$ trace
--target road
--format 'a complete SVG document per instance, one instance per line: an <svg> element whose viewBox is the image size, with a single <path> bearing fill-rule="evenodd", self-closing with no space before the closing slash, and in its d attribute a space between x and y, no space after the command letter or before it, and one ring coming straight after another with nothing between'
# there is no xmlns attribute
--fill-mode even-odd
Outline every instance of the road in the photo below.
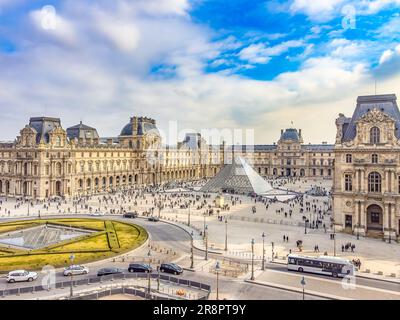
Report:
<svg viewBox="0 0 400 320"><path fill-rule="evenodd" d="M280 289L269 286L268 284L273 284L277 286L299 288L300 279L303 275L296 272L288 271L284 265L273 263L267 263L267 270L257 275L256 281L268 285L259 285L243 281L244 279L237 279L221 276L219 281L220 297L225 297L229 299L262 299L302 299L302 294L286 289ZM338 297L354 299L400 299L400 284L392 282L356 277L356 290L346 290L341 287L341 279L336 279L324 276L312 275L305 275L308 290L316 295L320 293L323 297L327 293ZM162 222L152 222L140 218L132 220L128 220L146 228L150 235L153 243L162 243L186 255L190 253L191 247L191 237L187 232L180 228L171 224ZM186 270L182 276L186 279L194 280L210 284L214 290L216 286L216 278L215 274L200 271L192 272ZM88 275L74 276L74 279L96 277L98 269L108 266L117 266L127 270L128 263L103 262L91 268ZM5 278L0 278L0 289L7 289L32 286L30 283L7 284ZM56 274L56 282L67 280L60 269ZM196 261L201 260L205 253L200 250L195 250ZM104 217L127 221L120 216L113 215ZM306 293L306 299L322 299L314 295L310 295ZM209 253L209 259L221 258L220 255ZM43 275L39 273L39 277L36 283L41 283ZM77 216L73 217L88 217L87 215Z"/></svg>

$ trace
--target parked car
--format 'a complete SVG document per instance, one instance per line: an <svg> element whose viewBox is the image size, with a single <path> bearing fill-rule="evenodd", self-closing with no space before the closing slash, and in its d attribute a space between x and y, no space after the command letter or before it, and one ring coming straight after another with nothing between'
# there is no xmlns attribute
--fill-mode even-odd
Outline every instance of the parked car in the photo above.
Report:
<svg viewBox="0 0 400 320"><path fill-rule="evenodd" d="M97 275L97 276L101 276L117 274L122 274L124 272L123 269L118 268L114 267L109 267L111 268L103 268L98 270Z"/></svg>
<svg viewBox="0 0 400 320"><path fill-rule="evenodd" d="M64 276L78 275L87 274L89 273L89 269L87 267L80 265L74 265L64 268L64 273L63 271Z"/></svg>
<svg viewBox="0 0 400 320"><path fill-rule="evenodd" d="M36 272L32 272L24 270L16 270L8 273L7 277L7 281L8 283L21 282L25 282L25 281L29 282L33 281L37 279L38 275Z"/></svg>
<svg viewBox="0 0 400 320"><path fill-rule="evenodd" d="M134 218L138 217L138 213L136 212L126 212L123 216L123 218Z"/></svg>
<svg viewBox="0 0 400 320"><path fill-rule="evenodd" d="M157 222L159 221L159 218L155 216L150 216L148 219L148 221Z"/></svg>
<svg viewBox="0 0 400 320"><path fill-rule="evenodd" d="M161 264L160 269L161 272L169 273L177 275L183 273L183 269L179 266L173 263L163 263L165 264Z"/></svg>
<svg viewBox="0 0 400 320"><path fill-rule="evenodd" d="M129 265L128 270L130 272L137 272L146 273L150 273L153 271L152 268L149 264L139 263L133 263Z"/></svg>

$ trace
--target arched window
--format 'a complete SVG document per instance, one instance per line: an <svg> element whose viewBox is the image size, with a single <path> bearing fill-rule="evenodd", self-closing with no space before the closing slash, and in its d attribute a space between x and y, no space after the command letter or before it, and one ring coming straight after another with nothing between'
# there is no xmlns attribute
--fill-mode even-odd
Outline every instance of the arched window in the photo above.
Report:
<svg viewBox="0 0 400 320"><path fill-rule="evenodd" d="M346 154L346 163L352 163L352 155L350 154Z"/></svg>
<svg viewBox="0 0 400 320"><path fill-rule="evenodd" d="M377 162L378 164L378 155L376 154L372 154L371 159L372 163L376 164Z"/></svg>
<svg viewBox="0 0 400 320"><path fill-rule="evenodd" d="M381 192L381 175L377 172L371 172L368 176L368 191L371 192Z"/></svg>
<svg viewBox="0 0 400 320"><path fill-rule="evenodd" d="M380 143L380 129L377 127L372 127L370 131L370 143L371 143L375 144Z"/></svg>

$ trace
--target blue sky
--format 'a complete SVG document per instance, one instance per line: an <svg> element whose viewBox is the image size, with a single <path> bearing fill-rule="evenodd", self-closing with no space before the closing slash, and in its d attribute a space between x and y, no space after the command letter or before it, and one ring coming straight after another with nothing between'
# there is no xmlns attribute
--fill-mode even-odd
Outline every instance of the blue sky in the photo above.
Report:
<svg viewBox="0 0 400 320"><path fill-rule="evenodd" d="M375 80L379 93L400 93L400 0L328 0L322 1L300 0L267 1L255 0L144 0L88 1L60 0L54 1L0 0L0 109L2 113L0 139L13 139L31 116L45 115L61 117L64 128L76 124L80 120L97 128L101 136L117 136L131 115L145 115L155 118L161 128L167 130L169 120L178 121L180 128L199 130L206 128L250 128L256 131L255 143L272 143L279 138L280 129L290 126L291 121L302 130L306 142L333 141L335 134L334 120L339 112L352 116L357 95L373 94ZM55 25L46 28L48 9L44 10L44 6L53 6Z"/></svg>

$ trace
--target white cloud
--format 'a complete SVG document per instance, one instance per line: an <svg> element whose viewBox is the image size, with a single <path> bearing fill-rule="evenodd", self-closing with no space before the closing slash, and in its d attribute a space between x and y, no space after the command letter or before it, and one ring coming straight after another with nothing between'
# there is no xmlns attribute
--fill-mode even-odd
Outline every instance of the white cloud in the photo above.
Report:
<svg viewBox="0 0 400 320"><path fill-rule="evenodd" d="M301 40L290 40L278 44L273 46L267 46L263 43L252 44L249 46L241 50L238 55L241 60L249 61L251 63L268 63L273 56L278 56L288 51L292 48L300 47L304 46L304 42Z"/></svg>
<svg viewBox="0 0 400 320"><path fill-rule="evenodd" d="M388 61L393 57L394 53L392 50L388 49L389 50L385 50L382 54L379 60L379 64L382 64Z"/></svg>
<svg viewBox="0 0 400 320"><path fill-rule="evenodd" d="M330 20L334 16L338 9L339 5L340 5L346 0L326 0L322 1L308 0L294 0L289 8L292 13L303 13L307 15L311 19L317 21L325 21Z"/></svg>
<svg viewBox="0 0 400 320"><path fill-rule="evenodd" d="M67 127L75 124L81 119L90 125L97 127L101 136L116 136L132 115L145 115L155 118L162 129L167 129L168 120L178 120L180 125L197 130L211 127L224 128L247 127L256 129L256 143L270 143L278 138L281 127L293 120L311 142L332 141L335 134L334 116L339 112L352 113L357 95L370 93L371 73L364 64L358 61L347 63L346 49L334 53L337 49L351 47L351 43L344 40L335 41L331 51L323 58L307 58L298 71L284 73L269 81L259 81L242 78L229 70L215 74L204 73L205 62L228 63L221 51L237 49L242 44L232 37L218 42L212 41L214 32L189 20L181 2L171 2L171 6L155 12L150 9L155 2L135 1L98 1L94 6L90 0L78 2L72 1L58 11L67 26L53 34L48 34L38 27L34 30L27 28L17 37L18 43L22 48L17 54L0 55L0 98L2 115L0 139L13 139L27 122L30 116L45 115L61 117L63 126ZM313 47L303 41L287 41L276 45L254 44L253 53L248 49L249 60L260 59L264 61L275 55L283 54L292 48L305 46L311 52ZM118 27L110 34L104 33L98 24L102 21L109 23L102 13L116 21L118 26L129 25L138 35L118 38ZM395 75L379 86L398 91L399 76ZM154 66L159 66L166 77L157 77L150 72ZM232 68L252 68L247 62ZM72 47L64 45L65 41L74 43Z"/></svg>

